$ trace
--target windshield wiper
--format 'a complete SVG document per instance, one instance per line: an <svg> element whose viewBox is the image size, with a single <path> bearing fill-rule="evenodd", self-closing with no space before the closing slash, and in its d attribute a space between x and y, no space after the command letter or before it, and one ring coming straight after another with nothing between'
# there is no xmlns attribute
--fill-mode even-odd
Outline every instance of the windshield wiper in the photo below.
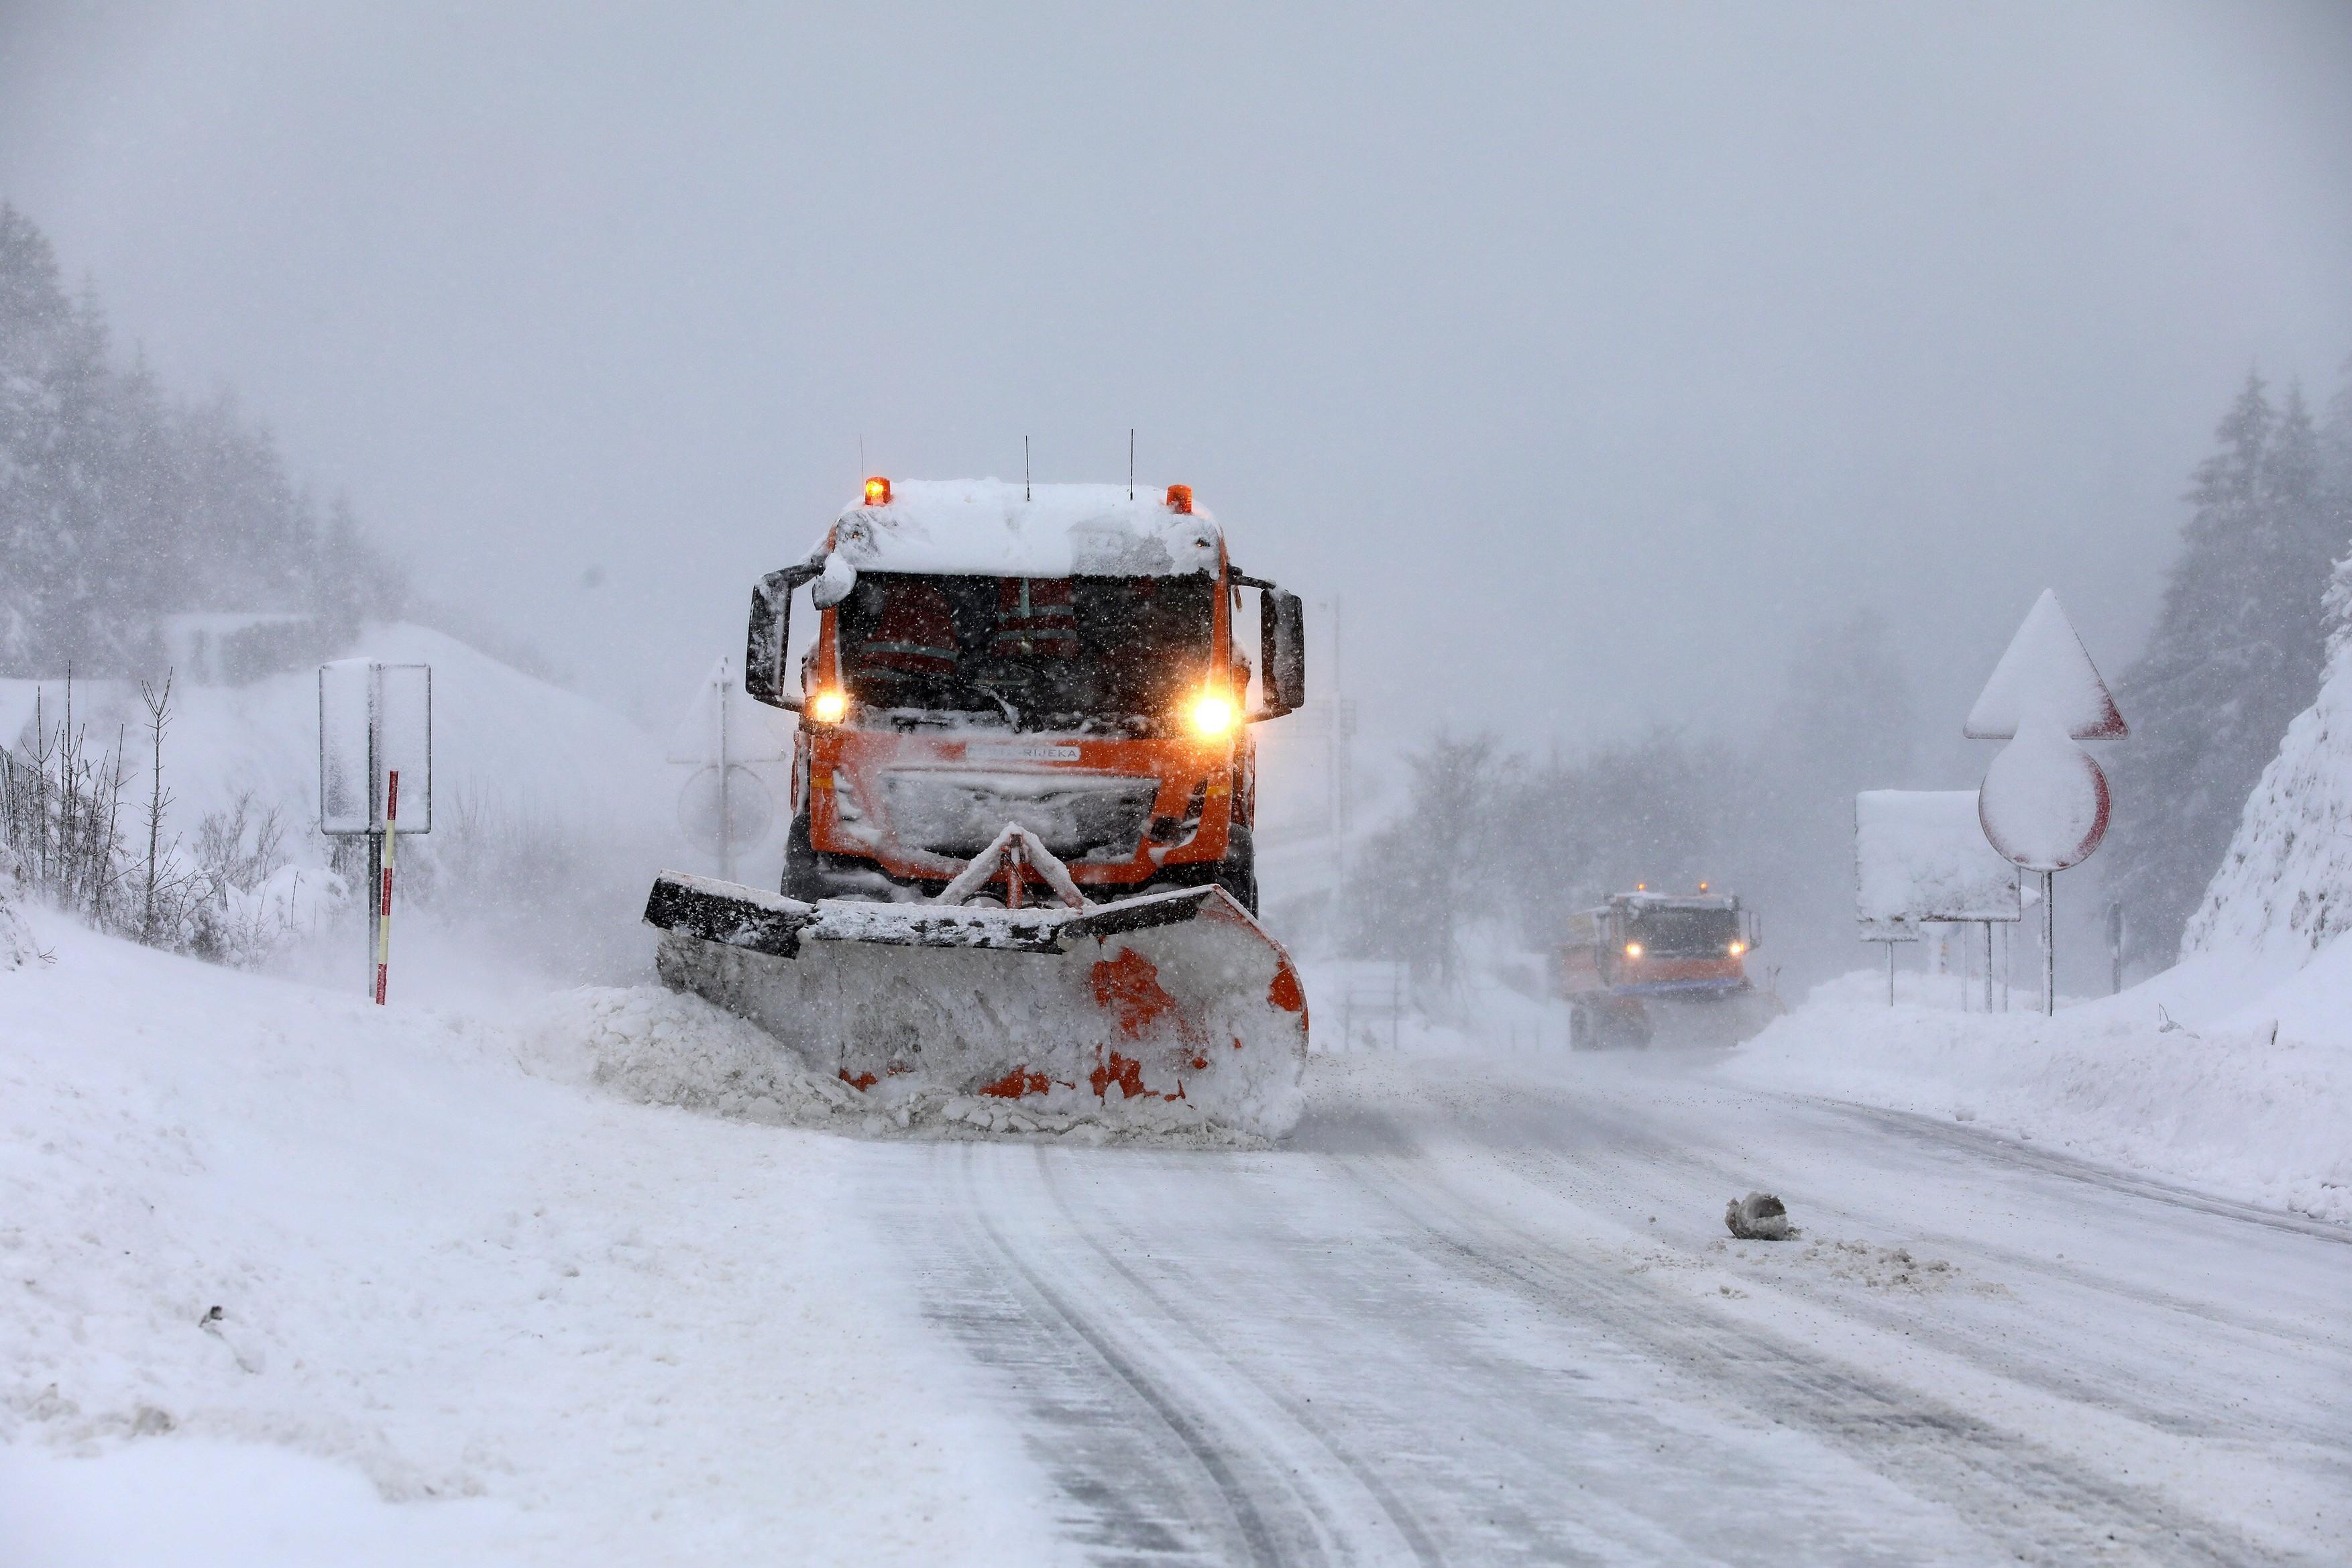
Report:
<svg viewBox="0 0 2352 1568"><path fill-rule="evenodd" d="M959 681L959 683L992 700L1003 711L1009 724L1017 730L1021 724L1021 714L1013 703L992 687L982 681Z"/></svg>

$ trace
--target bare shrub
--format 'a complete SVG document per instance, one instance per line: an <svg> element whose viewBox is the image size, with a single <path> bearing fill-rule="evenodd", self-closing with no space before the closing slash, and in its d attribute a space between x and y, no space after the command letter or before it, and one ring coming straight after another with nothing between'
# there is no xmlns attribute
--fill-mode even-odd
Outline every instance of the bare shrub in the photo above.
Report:
<svg viewBox="0 0 2352 1568"><path fill-rule="evenodd" d="M285 830L275 808L262 808L250 790L240 793L229 809L205 816L192 854L166 828L173 795L164 780L164 742L171 721L172 679L142 686L152 756L147 803L138 810L144 843L135 850L126 840L121 814L128 773L121 734L111 751L94 753L81 727L73 722L73 682L66 681L62 714L52 726L45 692L37 691L33 737L20 752L0 747L0 837L31 894L105 931L158 947L246 966L259 963L297 932L305 903L299 879L286 880ZM310 887L312 900L335 889L328 877Z"/></svg>

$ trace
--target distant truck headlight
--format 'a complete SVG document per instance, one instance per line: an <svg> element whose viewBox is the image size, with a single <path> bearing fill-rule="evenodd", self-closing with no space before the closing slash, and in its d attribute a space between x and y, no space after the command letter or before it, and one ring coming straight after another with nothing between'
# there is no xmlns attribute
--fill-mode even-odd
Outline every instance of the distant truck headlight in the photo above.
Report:
<svg viewBox="0 0 2352 1568"><path fill-rule="evenodd" d="M1727 945L1727 952L1730 956L1738 957L1746 951L1746 943L1741 941L1734 940Z"/></svg>
<svg viewBox="0 0 2352 1568"><path fill-rule="evenodd" d="M1627 942L1623 950L1625 956L1630 959L1640 959L1643 955L1643 950L1642 945L1638 942Z"/></svg>

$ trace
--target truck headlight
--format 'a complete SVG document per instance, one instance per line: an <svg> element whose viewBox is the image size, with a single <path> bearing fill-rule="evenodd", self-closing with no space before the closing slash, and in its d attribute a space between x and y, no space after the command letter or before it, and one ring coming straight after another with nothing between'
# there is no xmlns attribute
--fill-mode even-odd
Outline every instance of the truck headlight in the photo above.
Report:
<svg viewBox="0 0 2352 1568"><path fill-rule="evenodd" d="M809 700L808 709L811 717L817 722L830 724L839 722L846 713L846 695L839 690L826 689L817 693Z"/></svg>
<svg viewBox="0 0 2352 1568"><path fill-rule="evenodd" d="M1640 959L1643 955L1643 950L1642 945L1638 942L1627 942L1624 946L1623 952L1625 956L1630 959Z"/></svg>
<svg viewBox="0 0 2352 1568"><path fill-rule="evenodd" d="M1234 708L1230 699L1215 694L1206 694L1198 699L1192 709L1191 717L1195 731L1205 737L1223 736L1232 729L1234 720Z"/></svg>

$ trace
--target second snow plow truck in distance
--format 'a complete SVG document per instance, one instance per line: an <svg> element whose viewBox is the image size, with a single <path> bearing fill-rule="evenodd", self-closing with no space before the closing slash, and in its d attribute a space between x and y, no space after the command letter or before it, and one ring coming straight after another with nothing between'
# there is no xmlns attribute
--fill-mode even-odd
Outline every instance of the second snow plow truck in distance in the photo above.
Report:
<svg viewBox="0 0 2352 1568"><path fill-rule="evenodd" d="M1570 1011L1570 1047L1584 1049L1662 1044L1735 1044L1759 1031L1779 1010L1776 999L1756 991L1746 972L1746 960L1760 940L1759 923L1737 896L1711 893L1704 882L1696 895L1654 894L1644 887L1570 915L1559 956L1558 983Z"/></svg>
<svg viewBox="0 0 2352 1568"><path fill-rule="evenodd" d="M788 844L779 892L668 872L656 879L645 918L661 930L659 974L762 1026L813 1070L847 1082L889 1113L927 1096L1086 1117L1124 1108L1274 1135L1297 1117L1308 1016L1297 969L1255 921L1254 722L1287 714L1305 701L1305 631L1299 598L1235 568L1216 523L1181 484L1139 495L1130 486L873 479L804 561L765 576L753 592L743 680L749 696L797 714ZM789 654L793 595L805 584L817 616L814 637L796 661ZM1257 680L1237 632L1246 589L1257 595Z"/></svg>

